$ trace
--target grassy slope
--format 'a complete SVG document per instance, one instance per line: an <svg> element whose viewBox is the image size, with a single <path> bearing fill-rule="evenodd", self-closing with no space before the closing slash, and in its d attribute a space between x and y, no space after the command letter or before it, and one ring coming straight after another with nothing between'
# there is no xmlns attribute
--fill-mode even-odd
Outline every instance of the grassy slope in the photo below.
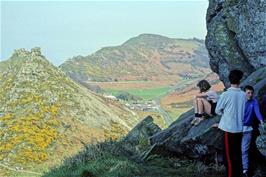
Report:
<svg viewBox="0 0 266 177"><path fill-rule="evenodd" d="M78 85L49 63L43 56L25 51L19 51L8 60L0 63L0 157L0 162L12 167L22 167L25 169L35 171L41 171L61 162L62 158L69 155L74 154L83 146L82 143L89 143L95 141L100 141L111 138L116 139L125 134L138 122L139 118L119 104L107 99L102 98L90 92L85 88Z"/></svg>
<svg viewBox="0 0 266 177"><path fill-rule="evenodd" d="M136 159L132 157L132 152L134 155L134 147L130 147L129 145L118 142L105 142L100 144L87 146L87 149L81 152L76 156L66 160L62 166L55 168L44 175L44 177L79 177L87 175L88 176L115 177L125 177L123 176L132 177L136 176L151 177L155 176L164 177L177 177L175 176L190 177L200 176L209 177L222 177L223 170L221 167L213 165L207 166L201 163L185 159L170 158L153 155L147 161L141 162Z"/></svg>

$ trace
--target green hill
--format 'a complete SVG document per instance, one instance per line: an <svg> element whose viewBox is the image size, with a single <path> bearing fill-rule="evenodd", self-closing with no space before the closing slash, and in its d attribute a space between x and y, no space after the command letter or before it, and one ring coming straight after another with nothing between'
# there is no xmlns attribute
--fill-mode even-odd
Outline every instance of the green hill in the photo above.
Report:
<svg viewBox="0 0 266 177"><path fill-rule="evenodd" d="M119 104L111 100L96 95L84 87L77 84L70 79L61 71L50 63L42 55L39 48L34 48L30 52L23 49L16 50L10 59L0 62L0 165L3 165L14 168L22 168L40 172L56 164L60 163L62 159L75 153L81 149L84 144L96 142L111 138L116 139L128 132L138 121L139 119L128 110ZM2 171L0 167L0 177Z"/></svg>

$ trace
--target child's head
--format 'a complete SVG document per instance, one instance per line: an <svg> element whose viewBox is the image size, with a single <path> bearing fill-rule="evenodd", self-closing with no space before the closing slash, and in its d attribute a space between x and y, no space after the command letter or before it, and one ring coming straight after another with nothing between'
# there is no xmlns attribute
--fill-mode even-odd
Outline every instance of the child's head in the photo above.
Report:
<svg viewBox="0 0 266 177"><path fill-rule="evenodd" d="M208 91L211 87L211 86L208 81L204 80L202 80L198 82L197 87L199 87L200 91L200 92L204 92Z"/></svg>
<svg viewBox="0 0 266 177"><path fill-rule="evenodd" d="M232 70L229 75L229 80L231 84L234 84L239 85L240 84L240 80L241 80L243 76L243 72L239 70Z"/></svg>
<svg viewBox="0 0 266 177"><path fill-rule="evenodd" d="M253 98L254 90L254 88L252 86L248 85L246 86L245 86L244 90L246 93L247 99L249 100Z"/></svg>

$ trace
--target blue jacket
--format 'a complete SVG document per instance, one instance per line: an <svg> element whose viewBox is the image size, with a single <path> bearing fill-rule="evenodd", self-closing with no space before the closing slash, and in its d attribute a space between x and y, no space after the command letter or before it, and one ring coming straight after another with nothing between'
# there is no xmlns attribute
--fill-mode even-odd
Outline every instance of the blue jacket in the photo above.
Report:
<svg viewBox="0 0 266 177"><path fill-rule="evenodd" d="M257 100L253 98L254 99L248 100L247 101L245 105L244 122L244 126L252 126L253 121L254 117L257 117L258 120L263 121L263 118L260 112L259 107Z"/></svg>

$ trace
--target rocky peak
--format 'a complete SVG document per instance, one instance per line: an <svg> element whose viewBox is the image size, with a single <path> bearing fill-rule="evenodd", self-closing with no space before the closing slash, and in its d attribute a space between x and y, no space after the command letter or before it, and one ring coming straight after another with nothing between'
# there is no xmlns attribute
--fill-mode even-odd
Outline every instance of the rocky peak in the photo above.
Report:
<svg viewBox="0 0 266 177"><path fill-rule="evenodd" d="M32 51L28 51L24 48L19 49L15 49L13 54L12 57L22 57L20 58L33 57L40 56L44 58L41 52L41 48L39 47L35 47L30 50Z"/></svg>

